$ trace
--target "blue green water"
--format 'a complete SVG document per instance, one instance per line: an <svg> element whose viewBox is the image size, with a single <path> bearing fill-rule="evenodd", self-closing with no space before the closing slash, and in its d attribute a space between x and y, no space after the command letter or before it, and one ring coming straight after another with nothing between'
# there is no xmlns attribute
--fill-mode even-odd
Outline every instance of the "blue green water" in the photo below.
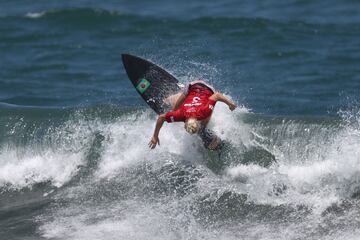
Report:
<svg viewBox="0 0 360 240"><path fill-rule="evenodd" d="M30 1L0 1L0 236L5 239L339 239L357 239L360 222L358 206L360 161L359 115L360 69L360 5L358 1L312 1L302 0L280 1L167 1L163 0L143 1ZM210 126L229 144L221 155L206 151L196 137L188 136L181 125L166 125L160 134L161 146L153 151L147 150L147 143L152 133L156 117L135 91L127 77L121 61L121 52L138 55L162 66L184 83L197 79L204 79L229 96L240 106L233 114L223 105L218 103Z"/></svg>

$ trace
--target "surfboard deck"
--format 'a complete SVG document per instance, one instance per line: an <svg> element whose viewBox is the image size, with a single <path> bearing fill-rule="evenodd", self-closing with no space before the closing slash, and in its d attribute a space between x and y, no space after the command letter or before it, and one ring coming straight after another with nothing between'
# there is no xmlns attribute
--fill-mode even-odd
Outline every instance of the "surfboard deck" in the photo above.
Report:
<svg viewBox="0 0 360 240"><path fill-rule="evenodd" d="M162 68L151 62L142 58L128 54L122 54L122 59L124 67L129 78L137 91L149 106L158 114L162 114L171 111L171 106L165 103L164 99L179 92L181 90L179 82L176 78ZM218 150L221 145L221 140L212 130L205 128L200 131L199 135L203 142L205 147L211 150Z"/></svg>
<svg viewBox="0 0 360 240"><path fill-rule="evenodd" d="M157 114L161 114L166 112L170 110L168 105L164 103L164 99L180 91L179 81L174 77L163 69L156 65L144 59L128 54L122 54L122 58L125 69L130 80L138 92L145 101Z"/></svg>

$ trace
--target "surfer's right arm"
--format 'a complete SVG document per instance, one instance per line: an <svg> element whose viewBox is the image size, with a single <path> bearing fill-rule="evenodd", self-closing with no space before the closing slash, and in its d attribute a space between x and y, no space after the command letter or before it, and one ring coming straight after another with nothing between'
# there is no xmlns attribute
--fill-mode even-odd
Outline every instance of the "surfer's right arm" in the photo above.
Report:
<svg viewBox="0 0 360 240"><path fill-rule="evenodd" d="M156 125L153 136L152 137L148 145L149 145L150 148L153 149L155 148L157 144L160 145L159 137L159 133L162 126L166 119L165 116L165 114L160 114L162 115L159 115L157 120Z"/></svg>
<svg viewBox="0 0 360 240"><path fill-rule="evenodd" d="M165 114L161 114L159 115L157 120L156 125L153 136L150 141L149 143L149 147L152 149L154 149L158 143L160 146L159 137L159 133L162 126L165 121L169 122L167 123L178 122L183 122L185 121L185 117L181 109L179 109L175 111L168 112Z"/></svg>

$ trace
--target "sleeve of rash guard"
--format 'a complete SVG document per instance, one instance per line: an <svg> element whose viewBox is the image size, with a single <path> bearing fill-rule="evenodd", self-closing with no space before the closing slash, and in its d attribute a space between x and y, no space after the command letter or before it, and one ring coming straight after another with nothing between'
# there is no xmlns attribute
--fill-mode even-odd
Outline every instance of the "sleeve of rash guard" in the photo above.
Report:
<svg viewBox="0 0 360 240"><path fill-rule="evenodd" d="M181 110L179 108L178 110L170 112L167 112L165 116L165 118L168 123L174 122L178 122L186 120L185 119L185 118Z"/></svg>

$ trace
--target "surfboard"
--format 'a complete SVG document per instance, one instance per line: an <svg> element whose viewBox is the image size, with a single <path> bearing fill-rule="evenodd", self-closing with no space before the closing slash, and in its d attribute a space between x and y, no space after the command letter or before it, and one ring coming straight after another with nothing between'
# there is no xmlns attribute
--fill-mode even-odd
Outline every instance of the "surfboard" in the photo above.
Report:
<svg viewBox="0 0 360 240"><path fill-rule="evenodd" d="M128 54L122 54L122 61L128 77L139 94L152 109L158 114L162 114L171 111L171 106L165 103L164 99L179 92L181 89L179 81L173 76L162 68L151 62L142 58ZM211 150L218 150L221 145L221 141L212 130L205 128L200 131L199 135L203 142L205 147Z"/></svg>

